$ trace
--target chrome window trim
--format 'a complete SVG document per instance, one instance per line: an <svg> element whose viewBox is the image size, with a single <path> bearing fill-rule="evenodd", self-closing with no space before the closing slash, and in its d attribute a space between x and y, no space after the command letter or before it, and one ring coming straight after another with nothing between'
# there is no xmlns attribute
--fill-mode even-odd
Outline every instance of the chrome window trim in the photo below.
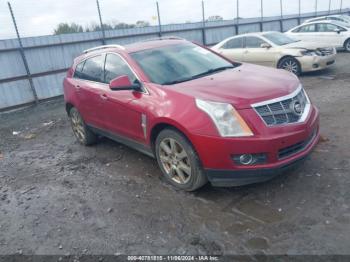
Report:
<svg viewBox="0 0 350 262"><path fill-rule="evenodd" d="M311 103L307 94L303 88L301 84L300 84L297 89L288 95L281 97L260 102L252 104L251 105L251 106L260 118L264 124L268 127L280 127L284 125L290 125L305 122L305 121L308 116L310 112L311 107ZM297 122L280 124L276 125L268 125L264 120L261 115L257 112L256 107L265 106L269 105L270 104L281 102L285 100L291 99L298 95L301 91L303 91L307 101L306 102L303 114Z"/></svg>

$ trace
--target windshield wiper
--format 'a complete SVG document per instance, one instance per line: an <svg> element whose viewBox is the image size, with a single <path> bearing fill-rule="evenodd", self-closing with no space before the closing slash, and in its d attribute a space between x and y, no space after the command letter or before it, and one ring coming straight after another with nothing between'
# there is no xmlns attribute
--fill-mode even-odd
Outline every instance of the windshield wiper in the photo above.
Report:
<svg viewBox="0 0 350 262"><path fill-rule="evenodd" d="M162 85L171 85L179 83L188 81L202 77L208 75L221 71L228 69L236 68L233 66L223 66L225 67L220 67L212 69L210 69L204 72L187 78L183 78L178 80L171 81L163 83Z"/></svg>
<svg viewBox="0 0 350 262"><path fill-rule="evenodd" d="M195 79L208 75L221 71L223 71L227 69L231 69L236 67L232 66L223 66L225 67L220 67L212 69L210 69L202 73L192 76L191 79Z"/></svg>

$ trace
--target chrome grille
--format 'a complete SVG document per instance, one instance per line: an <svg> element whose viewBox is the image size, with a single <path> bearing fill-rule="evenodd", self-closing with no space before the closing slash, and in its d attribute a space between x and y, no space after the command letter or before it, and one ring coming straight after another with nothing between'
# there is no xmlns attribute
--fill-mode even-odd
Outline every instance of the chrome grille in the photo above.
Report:
<svg viewBox="0 0 350 262"><path fill-rule="evenodd" d="M318 53L319 51L322 56L326 56L334 54L334 49L332 48L321 48L317 49Z"/></svg>
<svg viewBox="0 0 350 262"><path fill-rule="evenodd" d="M272 101L264 103L259 103L252 106L258 114L268 126L273 126L298 122L302 120L308 112L309 108L309 101L303 89L299 88L295 95L285 97L280 99L276 99ZM300 111L296 110L296 106L298 110Z"/></svg>

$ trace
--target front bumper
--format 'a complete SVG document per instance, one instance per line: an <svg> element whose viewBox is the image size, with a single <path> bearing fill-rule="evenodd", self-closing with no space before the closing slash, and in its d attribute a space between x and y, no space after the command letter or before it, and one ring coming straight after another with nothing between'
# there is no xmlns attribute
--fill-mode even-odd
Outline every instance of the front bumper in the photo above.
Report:
<svg viewBox="0 0 350 262"><path fill-rule="evenodd" d="M323 56L310 56L296 57L300 64L302 69L302 72L308 72L322 70L330 66L335 63L336 58L336 54L331 54L333 55Z"/></svg>
<svg viewBox="0 0 350 262"><path fill-rule="evenodd" d="M262 123L255 112L248 109L240 111L240 113L254 130L255 137L237 138L228 138L212 137L196 135L191 139L201 160L204 171L211 183L216 186L237 186L266 181L283 172L297 165L302 162L317 144L319 139L319 112L313 105L306 120L302 123L293 124L276 127L268 127ZM258 154L260 153L266 154L267 158L266 163L246 166L238 165L233 161L232 156L242 154ZM306 141L302 148L286 156L281 157L281 152L285 152L284 149L292 147ZM259 120L261 124L258 126Z"/></svg>

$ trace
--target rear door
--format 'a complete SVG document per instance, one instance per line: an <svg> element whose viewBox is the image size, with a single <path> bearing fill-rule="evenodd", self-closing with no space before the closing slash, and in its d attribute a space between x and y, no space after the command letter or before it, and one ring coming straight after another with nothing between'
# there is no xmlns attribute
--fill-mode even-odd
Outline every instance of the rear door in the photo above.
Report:
<svg viewBox="0 0 350 262"><path fill-rule="evenodd" d="M243 61L245 62L257 64L267 66L274 66L275 62L276 50L274 47L268 48L264 48L260 46L263 44L268 44L268 43L259 37L253 36L248 36L246 37L245 38L244 44Z"/></svg>
<svg viewBox="0 0 350 262"><path fill-rule="evenodd" d="M75 86L77 95L79 102L78 109L82 116L85 122L90 125L97 127L104 128L104 116L103 112L104 104L106 99L103 95L108 88L107 84L103 83L104 71L104 65L105 55L97 55L92 57L88 58L83 62L77 66L77 69L74 75L75 81Z"/></svg>
<svg viewBox="0 0 350 262"><path fill-rule="evenodd" d="M243 57L243 37L237 37L227 41L221 48L219 51L219 53L233 61L242 61Z"/></svg>

